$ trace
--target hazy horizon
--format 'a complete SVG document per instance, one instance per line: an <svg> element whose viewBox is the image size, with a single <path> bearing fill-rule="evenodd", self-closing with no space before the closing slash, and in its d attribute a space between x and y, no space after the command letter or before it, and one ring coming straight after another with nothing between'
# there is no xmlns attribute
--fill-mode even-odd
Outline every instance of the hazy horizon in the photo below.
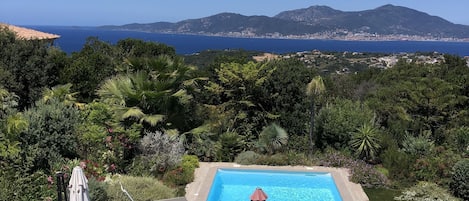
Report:
<svg viewBox="0 0 469 201"><path fill-rule="evenodd" d="M343 11L360 11L373 9L388 4L403 6L443 18L453 23L469 25L469 17L466 10L469 6L469 0L454 0L450 1L432 0L420 1L398 0L366 0L360 2L347 0L299 0L291 1L269 0L259 0L247 2L246 0L233 1L225 0L176 0L160 2L156 1L133 2L124 0L101 0L97 1L87 0L74 1L50 0L39 1L35 0L17 0L13 1L0 1L0 22L18 25L44 25L67 26L85 26L118 25L133 23L148 23L164 21L175 22L187 19L195 19L209 16L224 12L238 13L244 15L260 15L273 16L283 11L305 8L316 5L322 5Z"/></svg>

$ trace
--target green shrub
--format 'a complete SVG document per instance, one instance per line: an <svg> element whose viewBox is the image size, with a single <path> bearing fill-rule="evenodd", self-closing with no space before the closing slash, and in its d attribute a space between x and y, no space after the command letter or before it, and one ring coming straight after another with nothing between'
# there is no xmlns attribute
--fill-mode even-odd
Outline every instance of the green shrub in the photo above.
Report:
<svg viewBox="0 0 469 201"><path fill-rule="evenodd" d="M358 183L368 188L379 188L387 186L389 182L386 176L377 170L377 169L361 160L356 160L350 157L345 156L339 152L333 152L331 153L327 153L323 155L321 161L323 166L334 167L344 167L350 170L351 177L351 181Z"/></svg>
<svg viewBox="0 0 469 201"><path fill-rule="evenodd" d="M446 190L438 186L437 184L428 182L419 182L419 183L403 191L401 195L397 197L394 198L395 200L402 201L455 201L460 200L454 197Z"/></svg>
<svg viewBox="0 0 469 201"><path fill-rule="evenodd" d="M257 160L257 164L260 165L280 166L284 166L289 165L288 157L284 154L275 154L270 156L268 155L263 155Z"/></svg>
<svg viewBox="0 0 469 201"><path fill-rule="evenodd" d="M156 179L151 177L138 177L119 175L115 175L108 183L107 193L110 199L108 200L119 201L128 201L129 199L121 190L120 182L122 184L123 188L130 194L135 201L144 201L166 199L175 197L175 191L172 189L166 186Z"/></svg>
<svg viewBox="0 0 469 201"><path fill-rule="evenodd" d="M424 132L424 133L416 137L409 135L407 135L402 143L402 150L405 152L414 156L422 156L431 155L432 152L434 148L434 143L430 138L432 133L428 132Z"/></svg>
<svg viewBox="0 0 469 201"><path fill-rule="evenodd" d="M127 173L132 176L147 176L152 175L150 171L149 172L150 167L148 162L148 158L146 157L140 156L136 156L131 163L128 168Z"/></svg>
<svg viewBox="0 0 469 201"><path fill-rule="evenodd" d="M173 169L165 173L163 177L163 182L167 185L172 187L176 187L185 185L193 181L194 177L194 172L192 171L186 170L181 167L179 167L174 169Z"/></svg>
<svg viewBox="0 0 469 201"><path fill-rule="evenodd" d="M287 157L289 165L313 165L313 164L304 153L299 153L292 151L288 151L290 152L285 153Z"/></svg>
<svg viewBox="0 0 469 201"><path fill-rule="evenodd" d="M239 134L235 132L226 132L219 136L220 137L219 141L221 146L219 150L217 155L219 156L221 161L230 162L232 162L237 154L241 152L243 147L245 143Z"/></svg>
<svg viewBox="0 0 469 201"><path fill-rule="evenodd" d="M426 181L433 182L438 184L447 186L449 184L451 176L451 169L461 158L459 154L455 153L451 150L447 150L443 147L440 146L435 149L437 153L430 155L421 157L414 162L413 167L410 171L412 172L412 179L416 181Z"/></svg>
<svg viewBox="0 0 469 201"><path fill-rule="evenodd" d="M448 135L450 136L448 140L448 143L452 144L457 151L460 152L464 153L469 156L469 127L464 126L459 128L450 130L448 131Z"/></svg>
<svg viewBox="0 0 469 201"><path fill-rule="evenodd" d="M48 176L41 171L38 171L31 174L24 173L24 174L12 172L3 172L3 169L0 173L0 200L30 201L31 200L53 200L57 199L57 193L55 183L49 182L48 184ZM55 179L51 176L50 179L52 181Z"/></svg>
<svg viewBox="0 0 469 201"><path fill-rule="evenodd" d="M373 111L365 104L349 100L342 99L338 99L332 103L327 105L320 110L317 117L315 126L316 132L316 145L320 148L325 148L328 146L338 149L342 149L348 147L349 143L352 138L353 132L362 125L371 121L375 115Z"/></svg>
<svg viewBox="0 0 469 201"><path fill-rule="evenodd" d="M109 199L106 189L107 189L107 183L98 181L92 177L88 179L89 195L90 200L95 201L108 201Z"/></svg>
<svg viewBox="0 0 469 201"><path fill-rule="evenodd" d="M252 164L263 165L282 166L289 165L311 165L312 163L304 154L295 152L279 153L272 155L264 155L258 154L252 151L243 152L236 157L235 162L239 164L246 165L254 165Z"/></svg>
<svg viewBox="0 0 469 201"><path fill-rule="evenodd" d="M238 155L235 159L235 162L242 165L249 165L256 164L258 160L261 156L258 154L252 151L246 151L239 154Z"/></svg>
<svg viewBox="0 0 469 201"><path fill-rule="evenodd" d="M176 168L169 171L164 174L163 179L164 183L170 186L174 187L183 186L193 181L194 179L194 173L195 169L200 166L199 165L198 159L196 156L190 155L185 155L182 157L182 161L181 166Z"/></svg>
<svg viewBox="0 0 469 201"><path fill-rule="evenodd" d="M189 169L193 171L200 166L199 165L198 157L194 155L183 155L182 160L182 167L185 169Z"/></svg>
<svg viewBox="0 0 469 201"><path fill-rule="evenodd" d="M376 167L376 170L387 177L389 176L389 170L385 169L387 168L381 167Z"/></svg>
<svg viewBox="0 0 469 201"><path fill-rule="evenodd" d="M79 111L75 108L68 106L61 102L59 102L55 99L52 99L45 103L41 101L37 102L35 106L25 111L24 114L25 119L29 122L28 128L20 134L22 153L25 155L34 159L35 169L48 170L55 162L60 161L64 158L76 158L77 154L76 149L78 141L74 130L81 121Z"/></svg>
<svg viewBox="0 0 469 201"><path fill-rule="evenodd" d="M413 165L415 161L415 159L407 153L399 151L396 147L391 147L383 153L381 157L383 160L383 165L389 172L389 178L393 180L406 183L411 181L410 174Z"/></svg>
<svg viewBox="0 0 469 201"><path fill-rule="evenodd" d="M455 164L453 167L452 172L452 180L450 184L450 188L454 195L461 198L465 200L469 200L469 159L463 159Z"/></svg>

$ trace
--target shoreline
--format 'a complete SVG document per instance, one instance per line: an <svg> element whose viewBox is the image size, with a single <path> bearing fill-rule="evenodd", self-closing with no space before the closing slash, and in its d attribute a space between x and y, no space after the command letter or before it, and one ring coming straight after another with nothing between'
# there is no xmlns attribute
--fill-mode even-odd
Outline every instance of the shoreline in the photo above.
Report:
<svg viewBox="0 0 469 201"><path fill-rule="evenodd" d="M250 35L242 36L235 34L215 33L196 33L174 32L161 32L140 30L128 29L110 29L98 27L93 27L100 30L115 31L120 31L139 32L143 33L166 34L188 35L199 36L215 37L234 38L241 38L266 39L289 40L314 40L337 41L346 41L369 42L400 42L398 41L407 42L450 42L465 43L469 43L469 38L465 38L461 39L457 38L444 38L440 39L432 38L425 38L420 36L416 36L404 35L401 38L390 35L386 35L373 37L359 37L353 38L317 36L300 35L280 36L254 36ZM418 38L422 37L421 39L414 39L418 37Z"/></svg>

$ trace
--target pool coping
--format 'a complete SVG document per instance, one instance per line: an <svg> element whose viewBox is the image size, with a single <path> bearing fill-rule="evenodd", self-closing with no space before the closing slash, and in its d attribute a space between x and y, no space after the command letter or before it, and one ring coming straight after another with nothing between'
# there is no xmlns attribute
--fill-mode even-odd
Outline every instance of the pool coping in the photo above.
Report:
<svg viewBox="0 0 469 201"><path fill-rule="evenodd" d="M319 166L275 166L253 165L241 165L234 163L225 163L221 162L209 163L201 162L195 172L195 177L194 181L186 186L186 194L185 196L188 201L206 201L214 178L217 170L221 168L238 169L245 169L250 170L254 169L263 170L274 170L293 171L314 172L331 173L332 176L343 201L369 201L368 198L360 184L357 184L349 181L349 173L347 168L335 168Z"/></svg>

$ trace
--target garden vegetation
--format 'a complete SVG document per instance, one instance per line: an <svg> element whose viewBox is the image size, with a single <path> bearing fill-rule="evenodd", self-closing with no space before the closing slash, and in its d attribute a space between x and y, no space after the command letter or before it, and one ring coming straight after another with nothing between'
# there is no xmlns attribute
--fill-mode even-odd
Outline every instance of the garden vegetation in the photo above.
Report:
<svg viewBox="0 0 469 201"><path fill-rule="evenodd" d="M393 68L382 70L371 68L352 74L327 74L315 68L309 68L297 59L280 59L255 63L246 53L221 53L212 58L196 61L200 66L189 65L171 47L161 44L126 38L113 45L92 37L88 39L81 51L68 55L61 50L38 41L17 40L9 30L0 30L0 177L0 197L5 200L56 200L55 171L63 171L68 178L73 167L81 162L90 181L91 196L96 200L116 200L125 199L119 190L121 182L135 200L154 200L184 195L184 186L192 181L199 162L234 161L242 164L289 165L318 165L350 168L351 180L369 188L391 188L404 191L396 200L440 199L468 199L469 113L469 69L465 61L457 56L446 55L443 63L425 64L400 60ZM198 57L190 56L193 61Z"/></svg>

